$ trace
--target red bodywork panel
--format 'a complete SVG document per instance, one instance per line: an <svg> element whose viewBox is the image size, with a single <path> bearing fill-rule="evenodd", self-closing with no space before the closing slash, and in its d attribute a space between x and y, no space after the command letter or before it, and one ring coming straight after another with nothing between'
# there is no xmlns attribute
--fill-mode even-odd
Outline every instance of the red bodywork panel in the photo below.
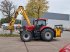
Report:
<svg viewBox="0 0 70 52"><path fill-rule="evenodd" d="M67 45L58 52L70 52L70 44Z"/></svg>
<svg viewBox="0 0 70 52"><path fill-rule="evenodd" d="M32 25L30 26L25 26L25 29L29 31L33 31L35 27L36 26Z"/></svg>
<svg viewBox="0 0 70 52"><path fill-rule="evenodd" d="M32 31L36 28L35 27L34 25L28 26L29 25L25 26L26 30L31 31ZM40 29L40 31L44 29L45 28L49 28L46 26L42 26ZM49 20L44 18L40 18L38 20L37 18L37 22L39 20Z"/></svg>
<svg viewBox="0 0 70 52"><path fill-rule="evenodd" d="M40 32L41 31L46 28L50 28L47 26L43 26L40 28Z"/></svg>
<svg viewBox="0 0 70 52"><path fill-rule="evenodd" d="M25 26L26 30L31 31L32 31L36 28L35 27L34 25L30 26ZM40 32L41 31L46 28L50 28L47 26L43 26L40 28Z"/></svg>

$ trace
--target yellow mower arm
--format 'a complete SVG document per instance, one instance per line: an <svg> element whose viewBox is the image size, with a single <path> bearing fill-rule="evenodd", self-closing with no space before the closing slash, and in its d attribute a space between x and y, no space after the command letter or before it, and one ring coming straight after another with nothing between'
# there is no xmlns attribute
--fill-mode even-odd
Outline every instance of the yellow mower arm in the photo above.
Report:
<svg viewBox="0 0 70 52"><path fill-rule="evenodd" d="M23 15L25 20L26 20L27 24L27 25L31 26L30 20L29 19L23 7L24 6L19 6L15 13L15 15L16 16L12 17L12 19L9 24L8 29L13 30L14 28L14 24L19 12L20 11L22 15Z"/></svg>

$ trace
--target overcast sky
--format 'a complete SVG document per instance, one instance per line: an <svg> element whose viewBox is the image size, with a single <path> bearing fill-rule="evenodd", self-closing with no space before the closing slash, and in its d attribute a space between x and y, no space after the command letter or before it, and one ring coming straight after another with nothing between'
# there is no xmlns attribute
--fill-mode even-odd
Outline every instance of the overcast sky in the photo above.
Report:
<svg viewBox="0 0 70 52"><path fill-rule="evenodd" d="M48 12L59 13L66 14L70 14L70 0L47 0L49 1L49 5L48 3L49 7ZM16 6L17 8L20 4L21 5L25 7L27 3L27 0L9 0L12 1ZM3 17L0 11L0 18L2 18ZM2 1L4 0L0 0L0 2Z"/></svg>
<svg viewBox="0 0 70 52"><path fill-rule="evenodd" d="M49 10L47 11L52 12L59 13L70 14L70 0L48 0L49 2Z"/></svg>

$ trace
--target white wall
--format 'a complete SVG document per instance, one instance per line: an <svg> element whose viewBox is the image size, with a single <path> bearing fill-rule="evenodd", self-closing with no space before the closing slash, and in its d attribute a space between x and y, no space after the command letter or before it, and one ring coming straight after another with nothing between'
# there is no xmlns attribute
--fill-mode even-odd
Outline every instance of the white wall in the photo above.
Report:
<svg viewBox="0 0 70 52"><path fill-rule="evenodd" d="M48 19L48 26L49 26L53 28L54 28L54 25L58 25L62 24L64 28L68 28L66 29L70 28L70 21L60 20L56 20Z"/></svg>

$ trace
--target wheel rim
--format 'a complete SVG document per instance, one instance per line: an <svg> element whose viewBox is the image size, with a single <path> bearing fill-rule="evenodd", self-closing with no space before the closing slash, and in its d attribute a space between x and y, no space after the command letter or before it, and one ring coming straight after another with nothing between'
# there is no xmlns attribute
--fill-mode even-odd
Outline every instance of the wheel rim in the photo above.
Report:
<svg viewBox="0 0 70 52"><path fill-rule="evenodd" d="M46 32L45 34L45 38L49 40L50 39L52 34L50 32Z"/></svg>
<svg viewBox="0 0 70 52"><path fill-rule="evenodd" d="M29 34L24 34L23 37L23 39L28 40L29 40L30 37Z"/></svg>

